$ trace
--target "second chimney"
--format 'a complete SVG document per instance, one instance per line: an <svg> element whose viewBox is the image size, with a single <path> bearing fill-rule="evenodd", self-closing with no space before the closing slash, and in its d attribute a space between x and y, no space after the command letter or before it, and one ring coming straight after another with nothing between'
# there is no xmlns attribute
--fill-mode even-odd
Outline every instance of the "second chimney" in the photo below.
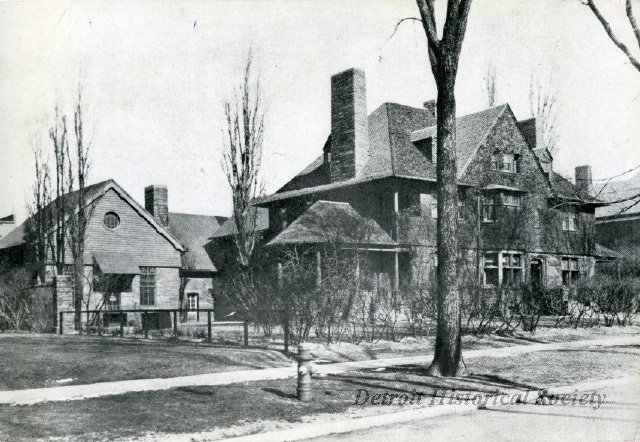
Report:
<svg viewBox="0 0 640 442"><path fill-rule="evenodd" d="M593 192L593 184L591 167L587 165L582 166L575 167L575 178L576 186L583 192L591 196Z"/></svg>
<svg viewBox="0 0 640 442"><path fill-rule="evenodd" d="M168 193L167 186L161 185L150 185L145 188L145 208L161 226L166 227L168 226Z"/></svg>
<svg viewBox="0 0 640 442"><path fill-rule="evenodd" d="M517 123L527 143L531 148L538 159L542 168L547 175L551 173L553 166L553 157L547 148L545 143L543 122L541 118L532 118L527 120L522 120Z"/></svg>
<svg viewBox="0 0 640 442"><path fill-rule="evenodd" d="M331 76L331 151L330 174L331 182L355 178L368 159L368 128L366 102L366 85L364 71L353 68Z"/></svg>

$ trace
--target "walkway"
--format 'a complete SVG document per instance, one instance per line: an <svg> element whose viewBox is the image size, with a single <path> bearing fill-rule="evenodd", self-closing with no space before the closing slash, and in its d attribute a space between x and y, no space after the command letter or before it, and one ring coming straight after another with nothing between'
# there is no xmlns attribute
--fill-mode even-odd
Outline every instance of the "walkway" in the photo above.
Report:
<svg viewBox="0 0 640 442"><path fill-rule="evenodd" d="M123 393L161 390L189 386L212 386L266 380L291 378L297 376L296 367L293 365L289 367L226 372L168 378L130 380L48 388L0 391L0 404L26 405L49 401L79 400ZM464 351L463 356L466 361L481 357L510 357L532 352L592 346L607 346L640 345L640 336L601 339L543 344L522 345L507 347ZM370 369L402 365L427 364L431 362L433 355L429 355L398 358L348 362L320 365L316 367L318 374L337 374L355 370Z"/></svg>

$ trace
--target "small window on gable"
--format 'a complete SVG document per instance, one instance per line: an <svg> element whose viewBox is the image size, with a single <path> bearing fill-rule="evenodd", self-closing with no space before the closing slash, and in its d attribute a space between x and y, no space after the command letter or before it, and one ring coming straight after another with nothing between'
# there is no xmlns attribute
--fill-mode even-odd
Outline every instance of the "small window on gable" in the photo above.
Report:
<svg viewBox="0 0 640 442"><path fill-rule="evenodd" d="M413 143L417 148L424 156L430 163L434 164L436 159L433 138L425 138L427 139L418 140Z"/></svg>
<svg viewBox="0 0 640 442"><path fill-rule="evenodd" d="M120 224L120 219L118 215L114 212L109 212L104 215L104 217L103 222L105 227L110 230L115 230Z"/></svg>
<svg viewBox="0 0 640 442"><path fill-rule="evenodd" d="M491 161L491 169L493 170L511 173L520 173L520 155L509 153L497 153L492 154Z"/></svg>

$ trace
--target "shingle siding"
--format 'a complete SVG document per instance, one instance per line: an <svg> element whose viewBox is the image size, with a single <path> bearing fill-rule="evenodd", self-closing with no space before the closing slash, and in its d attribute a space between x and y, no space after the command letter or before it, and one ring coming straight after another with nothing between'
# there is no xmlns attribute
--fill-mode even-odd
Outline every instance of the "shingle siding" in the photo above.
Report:
<svg viewBox="0 0 640 442"><path fill-rule="evenodd" d="M144 218L111 188L97 202L92 210L87 229L85 247L85 263L92 262L93 251L106 250L116 253L126 253L134 258L137 264L141 266L164 267L181 267L181 253L169 242L167 238L158 232L151 223ZM108 212L116 212L120 219L120 226L114 230L108 230L103 223L104 215Z"/></svg>

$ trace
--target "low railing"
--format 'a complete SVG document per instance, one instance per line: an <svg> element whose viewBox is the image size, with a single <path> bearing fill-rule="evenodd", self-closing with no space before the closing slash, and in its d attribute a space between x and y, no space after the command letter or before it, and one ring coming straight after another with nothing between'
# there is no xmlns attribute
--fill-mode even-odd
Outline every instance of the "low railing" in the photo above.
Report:
<svg viewBox="0 0 640 442"><path fill-rule="evenodd" d="M207 342L212 342L212 328L218 326L225 326L242 325L243 329L243 344L245 347L249 345L248 334L248 320L240 321L213 321L213 309L195 309L191 310L179 309L110 309L92 310L81 310L79 315L86 315L87 320L86 323L87 331L91 327L97 330L98 335L102 335L104 330L111 327L105 327L105 315L114 316L119 316L119 333L122 338L126 324L126 313L140 314L142 329L145 339L148 339L150 330L166 329L170 327L159 327L151 328L149 319L151 315L156 315L159 313L168 313L173 316L172 326L175 337L178 338L178 315L182 315L190 313L196 313L198 324L201 313L207 315ZM65 315L71 315L75 316L77 312L73 310L59 311L59 334L64 334L64 321ZM93 315L93 319L89 321L90 315Z"/></svg>

